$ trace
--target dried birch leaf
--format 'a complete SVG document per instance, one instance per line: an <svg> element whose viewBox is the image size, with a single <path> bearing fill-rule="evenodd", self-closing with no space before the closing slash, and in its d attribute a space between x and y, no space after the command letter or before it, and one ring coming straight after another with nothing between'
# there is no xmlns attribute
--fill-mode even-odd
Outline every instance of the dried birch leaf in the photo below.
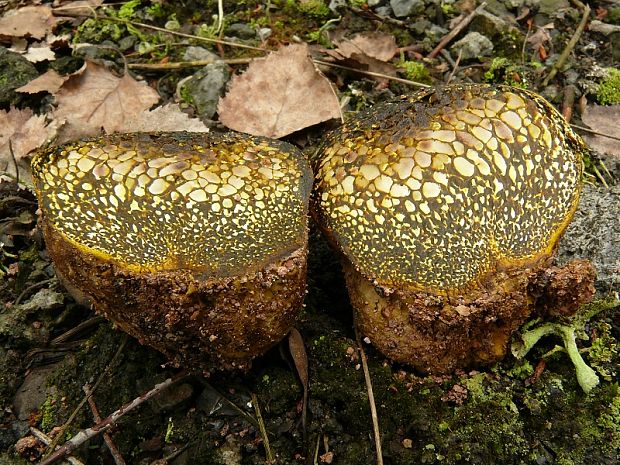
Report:
<svg viewBox="0 0 620 465"><path fill-rule="evenodd" d="M620 105L601 106L597 105L587 105L582 115L582 119L592 130L616 137L620 137L620 127L617 122L620 121ZM606 154L616 158L620 157L620 144L618 140L599 135L584 134L584 138L589 145L596 151L602 154Z"/></svg>
<svg viewBox="0 0 620 465"><path fill-rule="evenodd" d="M243 75L233 77L229 92L219 103L218 108L221 122L229 128L251 134L275 138L279 138L299 130L330 119L341 117L338 99L328 80L318 72L308 54L307 44L296 44L285 47L263 59L254 61Z"/></svg>
<svg viewBox="0 0 620 465"><path fill-rule="evenodd" d="M45 37L48 32L51 32L56 23L56 18L53 16L51 7L46 6L27 6L19 9L8 11L0 20L0 38L23 37L31 37L37 39L41 39Z"/></svg>
<svg viewBox="0 0 620 465"><path fill-rule="evenodd" d="M132 121L127 121L125 125L117 130L124 132L142 132L173 131L208 132L209 128L200 120L196 118L191 118L181 110L178 104L167 104L153 110L140 113Z"/></svg>
<svg viewBox="0 0 620 465"><path fill-rule="evenodd" d="M120 78L113 74L104 67L93 62L87 62L85 71L79 75L73 76L61 87L56 97L58 106L54 114L54 118L67 121L67 126L63 130L71 132L71 125L81 128L89 134L94 130L98 131L102 126L107 133L117 131L143 111L149 108L159 100L159 94L144 83L137 81L127 74Z"/></svg>

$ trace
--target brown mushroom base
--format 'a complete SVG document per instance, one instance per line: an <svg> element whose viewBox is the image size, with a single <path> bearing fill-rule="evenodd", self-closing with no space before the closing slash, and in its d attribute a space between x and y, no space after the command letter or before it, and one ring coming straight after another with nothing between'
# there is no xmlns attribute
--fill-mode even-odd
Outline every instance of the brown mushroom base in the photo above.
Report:
<svg viewBox="0 0 620 465"><path fill-rule="evenodd" d="M138 273L82 252L67 242L60 233L44 225L46 244L59 276L70 292L75 288L81 289L82 297L92 302L96 310L141 342L162 352L175 364L207 373L213 369L248 368L252 359L264 353L282 339L293 326L302 307L305 291L307 247L301 247L262 270L235 277L205 277L191 270L180 270Z"/></svg>
<svg viewBox="0 0 620 465"><path fill-rule="evenodd" d="M548 266L549 259L528 269L515 269L498 272L483 285L484 289L470 291L461 296L441 296L425 292L402 290L386 291L374 285L344 259L345 276L352 304L356 311L356 323L361 333L369 338L373 345L391 360L410 365L424 373L443 374L456 370L491 364L503 358L507 352L511 334L531 316L552 316L573 314L582 304L590 301L594 293L595 268L587 261L574 261L562 267Z"/></svg>

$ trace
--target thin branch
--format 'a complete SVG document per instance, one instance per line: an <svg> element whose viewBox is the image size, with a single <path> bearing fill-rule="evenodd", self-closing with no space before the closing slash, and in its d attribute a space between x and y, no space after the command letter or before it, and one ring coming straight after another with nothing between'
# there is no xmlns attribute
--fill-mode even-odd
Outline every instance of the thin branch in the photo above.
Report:
<svg viewBox="0 0 620 465"><path fill-rule="evenodd" d="M334 68L346 70L352 72L369 76L382 78L414 86L428 88L432 86L425 84L384 74L363 70L361 70L321 60L313 59L313 62L318 65L326 66Z"/></svg>
<svg viewBox="0 0 620 465"><path fill-rule="evenodd" d="M571 123L571 127L587 132L591 134L597 135L605 137L616 140L620 140L620 137L610 134L597 131L583 126L572 124Z"/></svg>
<svg viewBox="0 0 620 465"><path fill-rule="evenodd" d="M50 465L65 457L78 447L92 438L110 429L123 416L136 408L149 399L162 392L182 379L186 377L185 372L181 372L174 377L167 379L161 383L157 384L149 391L135 399L127 403L107 417L93 426L79 432L70 440L64 444L52 454L42 461L39 465Z"/></svg>
<svg viewBox="0 0 620 465"><path fill-rule="evenodd" d="M108 432L103 432L103 438L105 443L113 458L116 465L126 465L126 463L120 452L116 446ZM92 396L92 391L89 385L87 384L82 388L87 396L89 406L91 410L95 422L101 422L102 419L100 413L93 397Z"/></svg>
<svg viewBox="0 0 620 465"><path fill-rule="evenodd" d="M258 401L257 395L254 393L251 394L252 403L254 406L261 436L262 438L266 453L267 463L270 464L274 463L274 458L273 453L271 449L267 431L261 412Z"/></svg>
<svg viewBox="0 0 620 465"><path fill-rule="evenodd" d="M182 69L196 67L201 67L215 63L224 63L232 65L250 64L254 59L252 58L239 58L235 59L200 60L179 62L155 63L132 63L128 65L129 69L150 70L165 70L165 71L178 69Z"/></svg>
<svg viewBox="0 0 620 465"><path fill-rule="evenodd" d="M583 16L575 32L557 60L554 64L548 76L543 80L542 85L544 88L551 81L566 62L570 53L574 48L578 41L585 27L591 10L590 7L579 2L584 8Z"/></svg>
<svg viewBox="0 0 620 465"><path fill-rule="evenodd" d="M436 57L442 49L462 31L473 19L476 15L482 12L487 4L487 2L483 2L466 17L453 29L445 36L441 40L437 46L430 52L427 58L432 59Z"/></svg>
<svg viewBox="0 0 620 465"><path fill-rule="evenodd" d="M52 439L44 433L36 428L30 427L30 431L34 437L42 443L47 446L52 442ZM74 456L68 456L64 459L71 465L83 465L85 464Z"/></svg>
<svg viewBox="0 0 620 465"><path fill-rule="evenodd" d="M383 461L381 441L378 418L370 374L365 353L362 346L357 328L354 327L356 340L362 364L365 380L370 407L376 451L377 465L383 465Z"/></svg>
<svg viewBox="0 0 620 465"><path fill-rule="evenodd" d="M170 30L152 25L108 16L99 16L97 20L106 20L142 28L153 30L164 33L180 37L189 38L194 40L241 48L266 52L268 49L225 40L208 38L198 36ZM66 12L60 14L65 16L86 17L91 17L90 15L79 13L72 13Z"/></svg>

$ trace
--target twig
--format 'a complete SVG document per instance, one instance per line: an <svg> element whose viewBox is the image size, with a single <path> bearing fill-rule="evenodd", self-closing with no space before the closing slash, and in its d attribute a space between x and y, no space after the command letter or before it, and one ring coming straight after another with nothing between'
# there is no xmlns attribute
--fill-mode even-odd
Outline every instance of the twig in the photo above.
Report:
<svg viewBox="0 0 620 465"><path fill-rule="evenodd" d="M235 59L200 60L179 62L157 63L132 63L128 65L129 69L152 70L169 70L182 69L194 67L200 67L215 63L220 63L220 62L233 65L242 64L250 64L254 59L252 58L239 58Z"/></svg>
<svg viewBox="0 0 620 465"><path fill-rule="evenodd" d="M13 149L12 140L10 137L8 141L9 148L9 152L11 156L14 165L15 173L15 180L16 184L19 184L19 170L16 158Z"/></svg>
<svg viewBox="0 0 620 465"><path fill-rule="evenodd" d="M99 16L96 20L107 20L133 26L157 31L175 36L189 38L194 40L230 46L233 47L242 48L266 52L268 49L230 41L218 39L207 38L171 30L144 23L136 22L119 18L107 16ZM79 13L64 13L64 16L87 17L91 17L90 15Z"/></svg>
<svg viewBox="0 0 620 465"><path fill-rule="evenodd" d="M45 445L49 445L52 439L44 433L36 428L30 427L29 429L33 436L38 440ZM74 456L68 456L64 458L72 465L83 465L85 464Z"/></svg>
<svg viewBox="0 0 620 465"><path fill-rule="evenodd" d="M610 134L593 130L589 128L583 126L572 124L571 123L571 127L587 132L591 134L603 136L612 139L616 140L620 140L620 137Z"/></svg>
<svg viewBox="0 0 620 465"><path fill-rule="evenodd" d="M553 65L549 75L543 80L542 85L544 88L553 79L564 64L568 58L569 54L573 50L583 31L587 22L591 10L589 6L579 2L584 9L582 18L575 32L569 41L558 59Z"/></svg>
<svg viewBox="0 0 620 465"><path fill-rule="evenodd" d="M218 24L216 32L219 35L221 31L222 32L223 21L224 17L224 13L223 0L218 0L217 5L218 3Z"/></svg>
<svg viewBox="0 0 620 465"><path fill-rule="evenodd" d="M288 336L289 349L303 389L302 412L302 428L304 441L306 438L307 409L309 386L308 360L302 336L296 328L292 328Z"/></svg>
<svg viewBox="0 0 620 465"><path fill-rule="evenodd" d="M103 438L105 443L113 458L116 465L127 465L123 458L120 452L116 446L108 432L103 432ZM92 391L89 385L87 384L82 388L87 396L89 406L93 415L95 422L101 422L102 418L92 395Z"/></svg>
<svg viewBox="0 0 620 465"><path fill-rule="evenodd" d="M457 70L461 60L462 56L463 49L460 49L456 60L453 66L453 68L451 72L446 81L446 84L449 84Z"/></svg>
<svg viewBox="0 0 620 465"><path fill-rule="evenodd" d="M415 86L426 88L432 87L429 85L417 82L380 73L357 69L317 59L313 59L313 62L318 65L326 66L334 68L341 69L360 74L376 77L382 78L410 85Z"/></svg>
<svg viewBox="0 0 620 465"><path fill-rule="evenodd" d="M73 421L79 412L86 403L89 396L85 396L75 409L73 411L66 422L60 427L60 430L48 448L47 456L51 457L60 440L64 436L64 432ZM122 352L128 339L127 333L126 335L125 333L119 347L110 361L93 386L91 394L96 390L99 385L108 374L115 362Z"/></svg>
<svg viewBox="0 0 620 465"><path fill-rule="evenodd" d="M464 29L473 19L476 15L483 11L488 2L483 2L466 17L453 29L445 36L441 40L437 46L430 52L427 58L431 59L436 57L442 49Z"/></svg>
<svg viewBox="0 0 620 465"><path fill-rule="evenodd" d="M22 300L28 293L43 287L48 284L52 282L55 278L51 278L46 280L40 281L29 286L20 293L13 303L13 305L17 305L21 303Z"/></svg>
<svg viewBox="0 0 620 465"><path fill-rule="evenodd" d="M362 364L365 380L370 407L373 427L373 431L375 442L377 465L383 465L382 449L378 418L371 380L366 357L365 353L362 346L357 328L354 327L356 340Z"/></svg>
<svg viewBox="0 0 620 465"><path fill-rule="evenodd" d="M181 372L174 377L167 379L161 383L157 384L149 391L124 405L107 417L93 426L79 432L70 440L41 462L40 465L50 465L61 459L85 442L98 435L108 430L123 416L142 404L147 400L162 392L185 377L187 373Z"/></svg>
<svg viewBox="0 0 620 465"><path fill-rule="evenodd" d="M573 108L575 99L575 95L576 89L574 85L570 84L564 88L564 93L562 105L562 114L565 120L570 123L571 118L572 120Z"/></svg>
<svg viewBox="0 0 620 465"><path fill-rule="evenodd" d="M270 464L274 463L274 459L269 440L268 435L264 421L261 412L258 401L257 395L255 393L251 393L252 403L254 406L261 436L262 438L266 453L267 463Z"/></svg>

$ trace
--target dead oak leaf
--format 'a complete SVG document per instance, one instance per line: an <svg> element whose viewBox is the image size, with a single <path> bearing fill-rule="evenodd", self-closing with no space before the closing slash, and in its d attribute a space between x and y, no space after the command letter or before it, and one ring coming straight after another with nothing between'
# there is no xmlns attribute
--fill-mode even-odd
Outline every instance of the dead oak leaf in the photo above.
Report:
<svg viewBox="0 0 620 465"><path fill-rule="evenodd" d="M620 121L620 105L601 106L599 105L587 105L582 115L582 120L593 130L602 134L607 134L616 138L620 138L620 127L617 122ZM583 138L595 151L615 158L620 160L620 145L618 140L600 135L584 134Z"/></svg>
<svg viewBox="0 0 620 465"><path fill-rule="evenodd" d="M150 111L145 111L138 114L132 121L127 121L125 125L118 130L122 132L141 132L174 131L208 132L209 128L200 120L196 118L191 118L181 110L178 104L166 104L166 105L158 107Z"/></svg>
<svg viewBox="0 0 620 465"><path fill-rule="evenodd" d="M23 110L12 108L8 112L0 109L0 171L15 176L15 165L17 165L20 180L28 179L29 163L27 156L34 150L40 147L55 135L55 125L46 123L45 115L36 115L29 109Z"/></svg>
<svg viewBox="0 0 620 465"><path fill-rule="evenodd" d="M42 39L53 29L56 23L56 19L52 13L52 9L48 6L40 5L38 6L28 6L14 10L8 11L0 20L0 39L4 38L23 37L31 37L37 39Z"/></svg>
<svg viewBox="0 0 620 465"><path fill-rule="evenodd" d="M285 47L263 59L252 62L244 74L233 77L228 93L219 101L218 110L221 122L229 128L251 134L275 138L279 138L299 130L330 119L341 117L338 99L329 81L317 71L308 54L307 44L293 44Z"/></svg>
<svg viewBox="0 0 620 465"><path fill-rule="evenodd" d="M137 81L128 74L120 78L113 74L104 67L93 62L87 62L85 70L81 74L73 76L63 84L56 96L57 107L53 115L55 119L66 121L68 126L74 125L86 128L97 129L103 127L107 133L115 132L138 114L154 105L159 99L158 93L143 82Z"/></svg>

